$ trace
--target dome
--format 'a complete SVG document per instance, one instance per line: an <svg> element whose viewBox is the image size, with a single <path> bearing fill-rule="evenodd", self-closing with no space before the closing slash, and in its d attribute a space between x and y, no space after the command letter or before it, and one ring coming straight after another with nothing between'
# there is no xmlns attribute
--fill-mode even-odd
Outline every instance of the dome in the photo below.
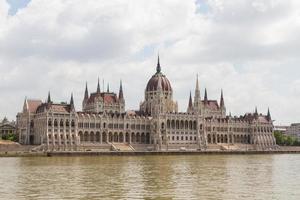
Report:
<svg viewBox="0 0 300 200"><path fill-rule="evenodd" d="M161 69L159 60L159 56L157 65L156 72L151 78L148 82L147 84L146 91L156 91L158 88L159 81L161 81L162 89L164 91L172 91L172 88L170 83L166 76L161 73Z"/></svg>
<svg viewBox="0 0 300 200"><path fill-rule="evenodd" d="M158 87L159 79L161 79L160 82L161 80L162 90L165 91L170 91L171 93L172 89L171 85L169 81L166 77L166 76L160 73L158 74L153 75L149 81L148 82L146 89L146 91L156 91Z"/></svg>

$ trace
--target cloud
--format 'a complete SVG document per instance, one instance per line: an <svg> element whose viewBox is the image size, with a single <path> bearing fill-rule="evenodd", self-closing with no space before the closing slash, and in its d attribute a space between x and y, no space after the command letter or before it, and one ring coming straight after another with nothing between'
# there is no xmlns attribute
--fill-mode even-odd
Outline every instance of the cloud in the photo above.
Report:
<svg viewBox="0 0 300 200"><path fill-rule="evenodd" d="M297 121L300 113L295 107L299 107L299 60L298 54L300 46L296 36L300 34L299 5L298 1L286 1L268 0L262 1L200 0L196 1L190 0L155 0L151 1L117 0L107 1L89 0L84 3L80 0L33 0L25 7L12 16L8 14L9 7L5 0L0 0L0 88L1 92L0 105L1 115L8 115L11 119L20 110L25 96L36 98L45 99L49 89L55 101L69 101L71 91L75 96L76 108L80 110L86 80L90 91L95 91L98 76L105 81L105 88L108 82L113 90L118 91L119 79L123 80L127 109L137 109L141 100L143 100L145 86L155 69L157 52L160 52L163 71L171 81L174 91L174 99L179 101L180 110L186 110L189 92L194 90L196 73L199 73L202 96L205 87L207 86L210 98L219 100L221 87L224 91L227 110L238 115L252 111L256 105L265 114L269 106L276 123L289 123Z"/></svg>

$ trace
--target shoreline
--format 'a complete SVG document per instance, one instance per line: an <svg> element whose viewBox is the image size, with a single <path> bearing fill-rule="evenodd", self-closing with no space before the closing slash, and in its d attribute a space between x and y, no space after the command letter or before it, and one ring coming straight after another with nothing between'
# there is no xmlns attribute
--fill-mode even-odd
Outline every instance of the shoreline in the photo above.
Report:
<svg viewBox="0 0 300 200"><path fill-rule="evenodd" d="M210 150L208 151L64 151L42 152L24 152L14 151L0 152L0 157L69 157L92 156L90 157L99 156L153 156L168 155L172 156L181 155L252 155L275 154L300 154L300 150L280 150L258 151L237 151L239 150L231 151Z"/></svg>

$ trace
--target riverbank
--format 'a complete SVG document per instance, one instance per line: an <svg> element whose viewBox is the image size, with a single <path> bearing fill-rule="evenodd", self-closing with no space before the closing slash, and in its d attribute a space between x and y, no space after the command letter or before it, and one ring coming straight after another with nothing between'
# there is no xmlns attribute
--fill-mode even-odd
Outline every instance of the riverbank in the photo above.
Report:
<svg viewBox="0 0 300 200"><path fill-rule="evenodd" d="M74 156L137 156L158 155L232 155L237 154L235 155L256 154L300 154L300 151L282 150L271 150L269 151L135 151L127 152L123 151L123 152L119 151L101 152L47 152L47 156L51 157L60 156L65 156L69 157Z"/></svg>
<svg viewBox="0 0 300 200"><path fill-rule="evenodd" d="M292 146L288 146L280 147L275 150L264 150L266 151L258 150L211 150L195 151L197 150L171 151L50 151L46 152L42 151L37 151L35 146L21 145L17 143L5 144L2 143L0 146L0 157L44 157L49 156L47 157L64 156L98 156L136 156L159 155L217 155L231 155L235 154L239 155L248 154L300 154L300 147Z"/></svg>
<svg viewBox="0 0 300 200"><path fill-rule="evenodd" d="M6 152L0 152L0 157L66 157L89 156L144 156L155 155L159 156L164 155L216 155L234 155L269 154L300 154L300 151L296 150L280 150L258 151L215 151L211 150L209 151L133 151L129 152L123 151L105 151L101 152L101 151L97 152L87 151L86 152L82 151L65 151L57 152L59 151L47 152L12 152L14 151Z"/></svg>

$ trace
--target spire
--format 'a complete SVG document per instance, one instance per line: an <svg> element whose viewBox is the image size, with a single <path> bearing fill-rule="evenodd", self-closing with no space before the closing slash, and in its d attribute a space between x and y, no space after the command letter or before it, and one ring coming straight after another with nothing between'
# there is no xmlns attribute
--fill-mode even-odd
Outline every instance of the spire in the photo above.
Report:
<svg viewBox="0 0 300 200"><path fill-rule="evenodd" d="M257 105L255 108L255 112L254 115L256 119L258 116Z"/></svg>
<svg viewBox="0 0 300 200"><path fill-rule="evenodd" d="M70 102L71 111L74 111L75 109L73 97L73 93L71 93L71 97Z"/></svg>
<svg viewBox="0 0 300 200"><path fill-rule="evenodd" d="M200 90L199 89L199 83L198 79L198 75L197 73L196 80L196 91Z"/></svg>
<svg viewBox="0 0 300 200"><path fill-rule="evenodd" d="M160 73L161 71L161 69L159 56L158 54L158 60L156 70L157 73Z"/></svg>
<svg viewBox="0 0 300 200"><path fill-rule="evenodd" d="M26 95L25 97L23 107L23 112L28 110L28 103Z"/></svg>
<svg viewBox="0 0 300 200"><path fill-rule="evenodd" d="M101 92L100 87L99 76L98 78L97 89L97 93L100 93Z"/></svg>
<svg viewBox="0 0 300 200"><path fill-rule="evenodd" d="M89 97L88 88L87 81L86 84L85 91L84 100L87 100Z"/></svg>
<svg viewBox="0 0 300 200"><path fill-rule="evenodd" d="M190 94L189 101L188 108L191 109L193 105L192 102L192 95L190 90Z"/></svg>
<svg viewBox="0 0 300 200"><path fill-rule="evenodd" d="M109 82L107 85L107 93L109 93Z"/></svg>
<svg viewBox="0 0 300 200"><path fill-rule="evenodd" d="M267 117L268 121L271 121L271 116L269 108L268 107Z"/></svg>
<svg viewBox="0 0 300 200"><path fill-rule="evenodd" d="M205 105L206 104L208 103L207 90L205 87L204 101Z"/></svg>
<svg viewBox="0 0 300 200"><path fill-rule="evenodd" d="M119 99L123 99L124 98L123 95L122 80L120 80L120 84L119 95Z"/></svg>
<svg viewBox="0 0 300 200"><path fill-rule="evenodd" d="M50 90L48 93L47 103L52 103L51 99Z"/></svg>
<svg viewBox="0 0 300 200"><path fill-rule="evenodd" d="M199 86L198 75L197 73L196 81L195 94L194 101L195 103L200 101L200 91Z"/></svg>
<svg viewBox="0 0 300 200"><path fill-rule="evenodd" d="M221 90L221 94L220 103L220 107L223 108L225 107L223 95L223 90Z"/></svg>

